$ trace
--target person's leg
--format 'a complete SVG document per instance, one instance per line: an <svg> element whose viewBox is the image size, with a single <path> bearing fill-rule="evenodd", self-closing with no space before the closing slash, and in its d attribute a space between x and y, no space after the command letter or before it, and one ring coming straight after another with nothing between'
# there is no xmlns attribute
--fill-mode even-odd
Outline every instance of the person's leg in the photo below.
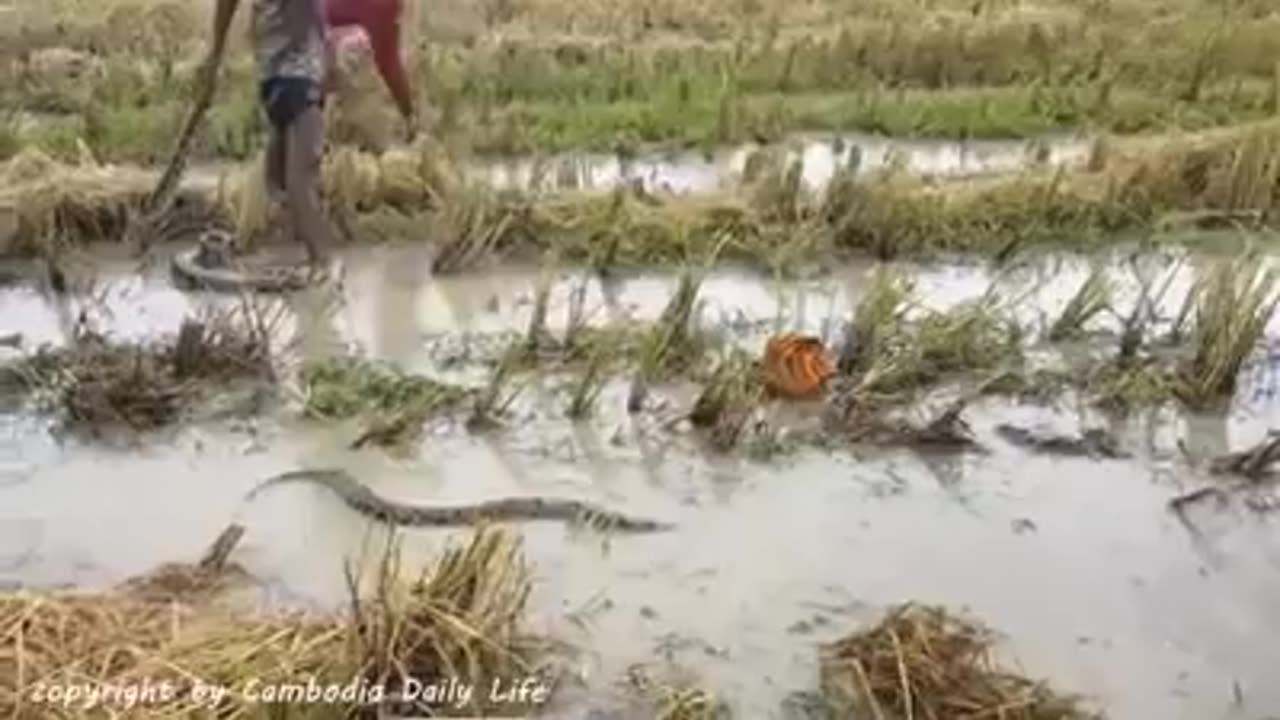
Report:
<svg viewBox="0 0 1280 720"><path fill-rule="evenodd" d="M312 265L319 265L325 262L332 247L327 219L322 200L322 165L324 145L324 119L322 106L311 102L289 124L285 139L285 185L290 218L295 235L305 246Z"/></svg>
<svg viewBox="0 0 1280 720"><path fill-rule="evenodd" d="M286 188L287 146L285 134L272 123L269 129L268 139L264 155L264 169L267 189L272 202L276 204L283 204L286 199Z"/></svg>
<svg viewBox="0 0 1280 720"><path fill-rule="evenodd" d="M285 92L287 84L276 77L263 82L259 89L261 105L267 117L268 136L263 158L263 169L267 192L273 202L283 203L286 183L286 153L285 130L291 117Z"/></svg>
<svg viewBox="0 0 1280 720"><path fill-rule="evenodd" d="M287 196L286 191L287 143L286 130L291 110L287 91L288 81L272 79L263 83L261 90L261 102L268 119L267 127L268 137L263 156L263 174L268 204L267 236L273 241L281 236L292 239L287 222Z"/></svg>

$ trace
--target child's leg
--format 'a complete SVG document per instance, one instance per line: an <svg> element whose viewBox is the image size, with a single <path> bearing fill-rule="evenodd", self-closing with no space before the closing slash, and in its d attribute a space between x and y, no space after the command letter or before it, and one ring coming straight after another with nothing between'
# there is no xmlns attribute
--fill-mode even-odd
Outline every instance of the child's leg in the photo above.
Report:
<svg viewBox="0 0 1280 720"><path fill-rule="evenodd" d="M280 129L273 123L269 128L268 140L264 154L264 170L267 188L271 201L276 204L283 204L286 200L286 191L287 145L285 132Z"/></svg>
<svg viewBox="0 0 1280 720"><path fill-rule="evenodd" d="M305 246L313 265L325 261L333 245L322 200L322 165L324 146L324 119L322 105L309 103L289 124L285 139L285 169L287 202L294 233Z"/></svg>

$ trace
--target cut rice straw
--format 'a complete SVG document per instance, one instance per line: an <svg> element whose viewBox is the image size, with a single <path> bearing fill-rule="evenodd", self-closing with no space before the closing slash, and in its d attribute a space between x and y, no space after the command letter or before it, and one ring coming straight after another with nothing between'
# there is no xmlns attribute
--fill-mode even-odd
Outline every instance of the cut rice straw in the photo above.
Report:
<svg viewBox="0 0 1280 720"><path fill-rule="evenodd" d="M942 608L907 604L893 608L877 626L823 646L820 653L821 692L838 717L864 717L882 720L924 720L996 718L1007 720L1087 720L1101 717L1083 709L1079 698L1056 694L1045 685L993 667L991 653L995 635L981 626L950 615Z"/></svg>
<svg viewBox="0 0 1280 720"><path fill-rule="evenodd" d="M451 548L413 584L402 584L391 551L384 558L376 592L353 603L353 614L308 614L296 611L258 614L196 598L180 602L158 602L124 588L94 593L17 591L0 597L0 715L19 719L90 718L106 710L157 717L185 717L212 711L220 718L279 717L279 712L299 706L303 717L344 717L359 707L394 698L409 677L426 682L455 673L460 681L489 685L493 679L537 674L532 649L519 627L530 584L518 536L500 529L480 528L464 546ZM42 702L41 689L74 687L97 690L74 703ZM230 689L214 706L198 707L190 690L197 682ZM310 682L321 689L339 687L319 703L300 705ZM465 711L475 714L493 711L485 693L477 693ZM108 694L130 686L146 692L133 696ZM274 700L266 694L272 686L283 688ZM174 692L160 693L160 683L169 682Z"/></svg>

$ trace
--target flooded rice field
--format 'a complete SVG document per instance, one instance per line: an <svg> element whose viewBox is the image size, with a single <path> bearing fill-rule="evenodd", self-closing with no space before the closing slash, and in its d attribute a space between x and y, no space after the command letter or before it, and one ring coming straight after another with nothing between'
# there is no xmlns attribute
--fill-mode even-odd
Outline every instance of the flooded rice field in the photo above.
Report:
<svg viewBox="0 0 1280 720"><path fill-rule="evenodd" d="M536 574L535 623L587 649L580 659L585 689L598 694L629 665L665 653L693 668L745 718L781 717L787 695L814 687L814 645L877 617L884 605L909 600L963 607L1008 636L1006 650L1030 674L1093 697L1116 719L1262 719L1280 705L1274 674L1280 657L1280 532L1273 518L1205 504L1191 510L1195 533L1165 509L1170 496L1205 482L1183 461L1177 442L1202 457L1254 444L1277 418L1269 358L1262 358L1228 415L1145 415L1115 427L1133 459L1091 460L1028 455L992 434L996 422L1043 423L1068 432L1109 422L1065 398L1055 409L992 400L974 407L970 421L989 454L926 455L897 450L858 455L804 448L768 462L710 454L654 416L625 414L626 383L607 386L595 417L575 424L564 417L564 389L552 377L525 388L508 429L477 436L451 420L434 421L411 455L349 449L351 426L302 422L292 413L215 417L120 448L54 435L40 418L14 411L4 416L0 452L0 584L104 586L162 563L194 556L234 517L249 527L237 557L277 602L332 605L346 599L342 563L372 551L368 523L321 489L287 485L242 506L243 493L267 475L303 467L344 466L380 493L410 502L461 502L508 494L572 496L679 524L675 532L601 539L552 524L527 526L527 549ZM426 251L389 244L349 253L342 302L328 314L317 291L286 298L301 353L358 351L413 371L478 385L488 371L466 360L468 342L482 355L488 338L527 327L537 270L512 267L478 276L430 277ZM808 281L775 282L747 272L717 271L702 284L698 320L757 350L777 327L833 337L865 289L870 266L849 265ZM174 331L187 312L229 299L177 291L164 273L137 277L128 263L103 260L100 312L106 328L127 338ZM1037 321L1058 313L1090 271L1082 258L1053 257L1008 271L1000 282L1024 320ZM591 323L626 317L656 319L676 284L672 277L651 274L586 284ZM71 312L50 303L36 288L19 282L0 289L0 335L20 332L24 347L63 342ZM994 277L981 265L904 266L928 303L942 307L981 295ZM567 272L552 289L549 324L563 328L568 298L582 277ZM406 556L428 558L447 536L438 530L405 532ZM1164 309L1171 315L1186 292L1194 259L1171 282ZM671 386L661 393L676 411L691 389ZM1125 264L1112 260L1113 275L1135 292ZM1167 259L1150 259L1153 277L1168 271ZM1267 336L1280 337L1275 317ZM576 706L565 717L588 717Z"/></svg>
<svg viewBox="0 0 1280 720"><path fill-rule="evenodd" d="M906 171L925 176L947 178L1014 172L1039 163L1054 166L1076 163L1087 157L1090 145L1085 137L1057 136L1028 141L979 140L964 142L936 140L907 140L866 135L810 136L794 136L781 144L790 160L803 161L803 180L808 189L822 189L839 169L852 167L859 173L873 172L897 163ZM759 146L749 145L706 153L689 151L663 154L647 154L634 157L599 154L570 154L541 159L487 160L469 169L471 177L501 188L519 188L545 191L601 189L638 184L650 191L662 190L679 193L708 192L720 188L726 178L742 172L749 157Z"/></svg>
<svg viewBox="0 0 1280 720"><path fill-rule="evenodd" d="M851 168L861 175L894 166L917 175L938 178L954 178L1016 172L1036 165L1063 166L1079 163L1088 157L1091 145L1089 137L1069 135L1049 136L1031 140L984 140L962 141L890 138L859 134L821 135L792 135L775 146L783 149L788 162L798 160L803 162L802 178L807 189L823 189L838 170ZM610 190L624 185L652 192L703 193L717 191L742 173L750 156L763 146L750 144L711 151L648 151L640 154L566 153L540 157L476 157L461 168L466 178L498 188L540 192ZM186 172L187 185L215 191L220 177L235 167L221 164L204 164Z"/></svg>

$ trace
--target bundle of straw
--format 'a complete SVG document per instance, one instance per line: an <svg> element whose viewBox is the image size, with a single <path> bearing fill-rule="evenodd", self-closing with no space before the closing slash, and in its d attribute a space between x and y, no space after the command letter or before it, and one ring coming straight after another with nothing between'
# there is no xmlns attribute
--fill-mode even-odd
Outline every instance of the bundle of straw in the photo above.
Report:
<svg viewBox="0 0 1280 720"><path fill-rule="evenodd" d="M883 621L868 631L857 633L823 647L820 654L821 692L840 717L854 717L935 720L989 717L1010 720L1082 720L1099 717L1081 709L1076 698L1057 695L1043 684L992 667L991 656L994 635L982 626L951 616L942 608L906 604L891 610Z"/></svg>
<svg viewBox="0 0 1280 720"><path fill-rule="evenodd" d="M126 717L283 717L298 712L306 717L344 717L392 697L401 678L413 677L427 684L451 676L477 687L471 707L448 708L448 712L482 712L488 703L487 680L497 677L508 679L528 668L517 627L530 580L521 556L519 537L505 531L481 528L464 547L451 549L412 586L398 584L389 562L374 597L356 599L351 616L312 615L296 612L251 615L226 605L163 603L127 590L89 594L20 592L0 595L0 715L20 719L85 718L123 712ZM269 703L265 691L268 686L302 688L309 681L319 687L347 688L347 695L312 704ZM82 695L75 703L51 702L50 688L81 688ZM218 699L206 695L202 707L191 690L199 684L226 689Z"/></svg>
<svg viewBox="0 0 1280 720"><path fill-rule="evenodd" d="M75 166L59 162L36 150L26 149L0 167L0 227L7 230L0 234L0 253L36 251L61 238L74 238L83 242L106 240L123 233L128 210L139 205L147 195L150 175L140 169L99 165L87 155Z"/></svg>

